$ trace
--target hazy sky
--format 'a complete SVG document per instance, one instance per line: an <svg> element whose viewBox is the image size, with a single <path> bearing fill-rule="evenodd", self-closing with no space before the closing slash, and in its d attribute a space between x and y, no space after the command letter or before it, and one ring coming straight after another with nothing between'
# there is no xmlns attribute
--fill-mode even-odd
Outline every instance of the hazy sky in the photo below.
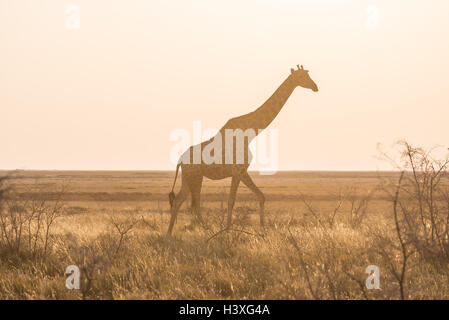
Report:
<svg viewBox="0 0 449 320"><path fill-rule="evenodd" d="M252 111L265 101L288 75L292 66L303 64L319 87L319 93L297 88L270 128L277 128L279 133L279 169L316 170L376 170L380 164L374 157L378 141L389 146L402 137L420 146L449 145L449 0L420 1L410 0L381 1L347 0L229 0L225 1L197 0L120 0L0 0L0 169L175 169L169 158L174 143L169 136L176 129L192 130L192 122L199 119L204 129L219 129L229 118ZM73 17L73 11L65 11L71 3L80 9L80 29L70 30L65 23Z"/></svg>

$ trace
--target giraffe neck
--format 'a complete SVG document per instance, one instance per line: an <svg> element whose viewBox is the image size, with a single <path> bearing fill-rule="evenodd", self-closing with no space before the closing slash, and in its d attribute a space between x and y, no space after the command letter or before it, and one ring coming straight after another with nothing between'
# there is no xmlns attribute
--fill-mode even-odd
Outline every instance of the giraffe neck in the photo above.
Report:
<svg viewBox="0 0 449 320"><path fill-rule="evenodd" d="M293 81L290 75L279 87L272 95L264 104L254 111L255 118L260 119L258 122L260 121L258 128L265 129L274 119L280 111L296 87L296 85Z"/></svg>

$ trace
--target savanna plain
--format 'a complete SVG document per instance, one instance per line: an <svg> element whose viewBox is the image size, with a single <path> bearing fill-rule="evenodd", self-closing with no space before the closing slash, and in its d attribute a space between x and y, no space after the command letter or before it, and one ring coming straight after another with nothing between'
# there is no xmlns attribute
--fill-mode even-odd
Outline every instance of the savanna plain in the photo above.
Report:
<svg viewBox="0 0 449 320"><path fill-rule="evenodd" d="M25 171L1 172L0 203L1 214L0 263L0 299L449 299L449 247L448 243L449 201L446 177L434 170L412 172L279 172L273 176L250 173L266 197L265 210L266 225L263 230L259 225L258 204L254 195L245 186L240 186L234 210L232 229L225 230L227 199L230 180L204 182L201 201L202 222L191 213L189 200L182 207L172 236L166 236L170 213L168 196L175 173L162 171L122 172L95 171ZM66 268L70 265L79 266L81 276L80 290L66 289ZM371 265L379 266L379 289L368 289L366 268Z"/></svg>

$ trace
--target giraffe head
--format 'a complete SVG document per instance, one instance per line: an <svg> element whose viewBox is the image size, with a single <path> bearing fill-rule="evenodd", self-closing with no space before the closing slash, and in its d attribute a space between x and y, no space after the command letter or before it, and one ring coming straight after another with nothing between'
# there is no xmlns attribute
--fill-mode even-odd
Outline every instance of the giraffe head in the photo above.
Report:
<svg viewBox="0 0 449 320"><path fill-rule="evenodd" d="M318 88L315 82L310 78L309 71L304 69L304 68L301 64L301 68L298 64L297 66L298 70L296 70L292 68L290 77L291 77L296 85L299 86L310 89L315 92L317 92Z"/></svg>

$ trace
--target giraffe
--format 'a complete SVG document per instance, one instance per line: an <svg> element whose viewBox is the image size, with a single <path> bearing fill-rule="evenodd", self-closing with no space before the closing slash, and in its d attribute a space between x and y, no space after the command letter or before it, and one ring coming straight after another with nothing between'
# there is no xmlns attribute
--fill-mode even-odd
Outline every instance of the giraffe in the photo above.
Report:
<svg viewBox="0 0 449 320"><path fill-rule="evenodd" d="M179 209L183 202L191 195L192 211L202 222L200 210L200 199L203 177L215 180L231 177L231 186L228 200L227 217L227 230L232 226L232 212L238 187L241 181L256 195L259 203L260 225L264 228L264 208L265 198L262 192L255 184L247 172L252 156L248 148L250 142L274 120L296 87L300 86L318 92L318 87L309 75L309 71L297 65L297 70L292 68L289 75L267 101L254 111L244 115L229 119L214 137L197 145L190 147L180 158L177 165L172 189L169 195L171 210L171 216L167 234L171 235ZM181 189L175 197L174 190L179 168L180 166L182 170L182 176ZM239 145L235 142L237 137L228 135L229 131L244 133L243 142ZM221 148L221 155L214 149L210 150L212 145L217 142L221 142L221 146L226 145L226 148ZM210 161L210 159L198 159L198 155L204 154L207 150L216 161Z"/></svg>

